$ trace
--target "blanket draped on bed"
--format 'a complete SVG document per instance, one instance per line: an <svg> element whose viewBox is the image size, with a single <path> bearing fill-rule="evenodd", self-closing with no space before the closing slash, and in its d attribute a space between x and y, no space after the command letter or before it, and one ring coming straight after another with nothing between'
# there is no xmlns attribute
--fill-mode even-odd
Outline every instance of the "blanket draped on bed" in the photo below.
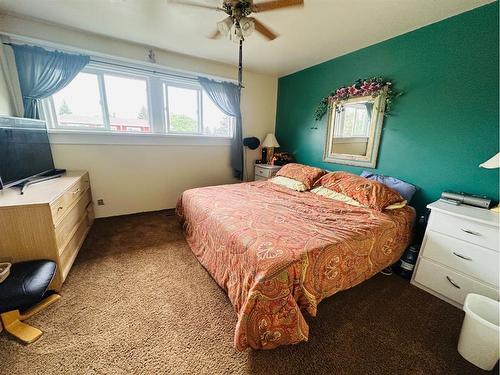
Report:
<svg viewBox="0 0 500 375"><path fill-rule="evenodd" d="M362 282L396 261L409 243L416 212L410 207L381 212L367 208L350 206L309 192L301 193L265 181L192 189L184 192L178 202L177 213L182 222L187 241L196 257L221 287L226 291L238 317L235 335L235 345L238 350L253 348L271 349L283 344L295 344L308 339L308 327L302 312L315 316L318 303L325 298Z"/></svg>

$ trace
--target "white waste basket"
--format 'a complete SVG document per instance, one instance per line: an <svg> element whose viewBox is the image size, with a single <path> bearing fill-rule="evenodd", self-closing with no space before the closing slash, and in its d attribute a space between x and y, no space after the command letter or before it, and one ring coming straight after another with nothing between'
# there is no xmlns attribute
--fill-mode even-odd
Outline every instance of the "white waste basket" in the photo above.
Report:
<svg viewBox="0 0 500 375"><path fill-rule="evenodd" d="M500 319L499 315L500 311L500 302L481 295L471 293L467 295L463 307L466 314L463 322L458 345L458 351L465 359L484 370L492 370L499 358Z"/></svg>

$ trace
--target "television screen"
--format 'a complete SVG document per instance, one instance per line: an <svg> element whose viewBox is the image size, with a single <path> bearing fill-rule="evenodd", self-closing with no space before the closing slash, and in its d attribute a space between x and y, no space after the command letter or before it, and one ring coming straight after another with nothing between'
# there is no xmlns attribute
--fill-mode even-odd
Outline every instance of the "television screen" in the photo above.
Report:
<svg viewBox="0 0 500 375"><path fill-rule="evenodd" d="M46 127L45 121L7 117L0 117L0 187L6 187L15 185L22 182L31 177L42 174L54 169L54 165Z"/></svg>

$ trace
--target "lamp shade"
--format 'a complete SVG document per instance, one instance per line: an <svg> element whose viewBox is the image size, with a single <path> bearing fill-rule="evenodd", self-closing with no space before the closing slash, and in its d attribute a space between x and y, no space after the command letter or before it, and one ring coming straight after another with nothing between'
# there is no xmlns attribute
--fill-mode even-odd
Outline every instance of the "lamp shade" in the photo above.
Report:
<svg viewBox="0 0 500 375"><path fill-rule="evenodd" d="M280 146L273 133L268 133L270 134L267 134L262 144L262 147L265 148L273 148L280 147Z"/></svg>
<svg viewBox="0 0 500 375"><path fill-rule="evenodd" d="M500 168L500 153L495 154L493 157L481 164L480 163L480 167L489 169Z"/></svg>

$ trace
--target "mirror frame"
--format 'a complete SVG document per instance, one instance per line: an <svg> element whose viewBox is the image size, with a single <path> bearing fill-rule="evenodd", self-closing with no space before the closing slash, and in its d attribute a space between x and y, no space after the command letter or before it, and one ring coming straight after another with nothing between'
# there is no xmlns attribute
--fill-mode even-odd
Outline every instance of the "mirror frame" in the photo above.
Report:
<svg viewBox="0 0 500 375"><path fill-rule="evenodd" d="M383 124L386 99L386 92L382 91L377 97L367 96L362 96L348 99L339 103L331 103L328 110L328 114L326 138L326 142L324 148L324 155L323 159L325 162L332 163L356 166L372 168L376 167L377 160L381 137L381 133ZM371 119L370 134L367 147L367 152L365 156L359 155L332 153L331 150L332 139L335 121L339 115L337 111L337 107L352 103L366 102L368 100L373 101L374 105Z"/></svg>

